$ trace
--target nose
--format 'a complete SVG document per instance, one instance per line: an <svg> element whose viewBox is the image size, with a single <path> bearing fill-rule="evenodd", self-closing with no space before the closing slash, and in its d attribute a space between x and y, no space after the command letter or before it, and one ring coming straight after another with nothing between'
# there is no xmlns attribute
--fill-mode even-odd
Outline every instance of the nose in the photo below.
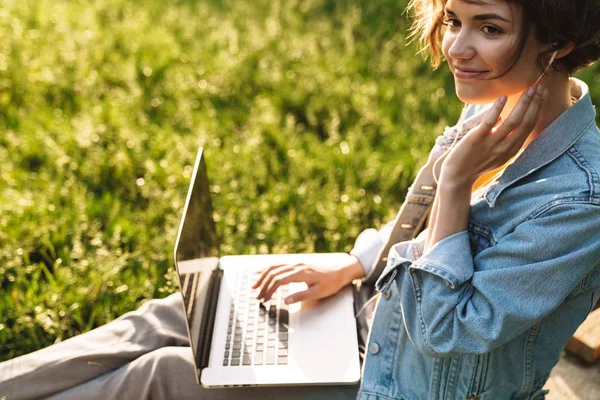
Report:
<svg viewBox="0 0 600 400"><path fill-rule="evenodd" d="M461 31L453 35L450 46L448 49L448 56L455 59L468 59L472 58L475 54L475 50L471 42L470 36L466 29L462 29Z"/></svg>

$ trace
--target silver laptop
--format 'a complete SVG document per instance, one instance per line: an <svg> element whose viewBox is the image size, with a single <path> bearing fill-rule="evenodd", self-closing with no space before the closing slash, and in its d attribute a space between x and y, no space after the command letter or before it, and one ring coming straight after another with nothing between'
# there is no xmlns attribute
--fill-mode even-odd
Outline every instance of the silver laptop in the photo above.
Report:
<svg viewBox="0 0 600 400"><path fill-rule="evenodd" d="M207 173L201 147L198 151L175 247L175 263L179 277L191 347L194 354L196 376L199 384L209 388L247 386L354 384L360 379L357 331L354 315L352 290L349 286L335 295L326 299L286 305L282 300L290 294L306 289L306 283L293 283L279 288L265 305L256 299L257 291L250 288L259 275L258 271L272 264L301 262L332 266L347 257L346 253L219 256L219 246L213 218Z"/></svg>

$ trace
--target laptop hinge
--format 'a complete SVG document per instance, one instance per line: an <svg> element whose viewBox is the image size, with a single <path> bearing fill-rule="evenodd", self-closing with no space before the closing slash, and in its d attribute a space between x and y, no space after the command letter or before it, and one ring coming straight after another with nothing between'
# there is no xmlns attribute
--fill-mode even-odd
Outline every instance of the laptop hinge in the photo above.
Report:
<svg viewBox="0 0 600 400"><path fill-rule="evenodd" d="M196 355L196 364L199 370L208 367L214 327L216 316L216 310L219 296L220 286L223 274L223 270L217 267L212 271L209 286L207 293L207 298L205 302L200 330L199 343Z"/></svg>

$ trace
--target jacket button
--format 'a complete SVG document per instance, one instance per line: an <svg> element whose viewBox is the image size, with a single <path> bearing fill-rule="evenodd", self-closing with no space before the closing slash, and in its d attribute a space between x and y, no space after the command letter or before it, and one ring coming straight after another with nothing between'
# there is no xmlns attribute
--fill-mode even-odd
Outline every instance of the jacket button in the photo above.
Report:
<svg viewBox="0 0 600 400"><path fill-rule="evenodd" d="M369 346L369 352L372 354L377 354L379 351L379 347L377 343L372 342Z"/></svg>
<svg viewBox="0 0 600 400"><path fill-rule="evenodd" d="M387 291L382 292L382 295L386 300L390 298L391 296L390 292L388 291L390 290L385 290Z"/></svg>

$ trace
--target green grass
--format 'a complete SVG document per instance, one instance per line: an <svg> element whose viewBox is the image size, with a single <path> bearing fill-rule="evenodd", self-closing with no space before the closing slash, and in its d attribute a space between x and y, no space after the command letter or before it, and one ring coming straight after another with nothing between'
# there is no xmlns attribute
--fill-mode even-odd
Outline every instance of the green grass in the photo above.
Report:
<svg viewBox="0 0 600 400"><path fill-rule="evenodd" d="M438 133L457 119L461 105L454 96L453 81L444 67L435 72L416 55L415 45L406 46L405 1L263 0L251 1L157 1L6 0L0 10L0 236L0 361L24 354L104 324L150 298L165 296L175 290L172 256L174 240L197 146L205 146L216 218L224 255L279 252L348 251L361 229L378 226L394 216L419 166L423 163ZM597 66L579 75L589 83L596 104L600 104L600 80Z"/></svg>

